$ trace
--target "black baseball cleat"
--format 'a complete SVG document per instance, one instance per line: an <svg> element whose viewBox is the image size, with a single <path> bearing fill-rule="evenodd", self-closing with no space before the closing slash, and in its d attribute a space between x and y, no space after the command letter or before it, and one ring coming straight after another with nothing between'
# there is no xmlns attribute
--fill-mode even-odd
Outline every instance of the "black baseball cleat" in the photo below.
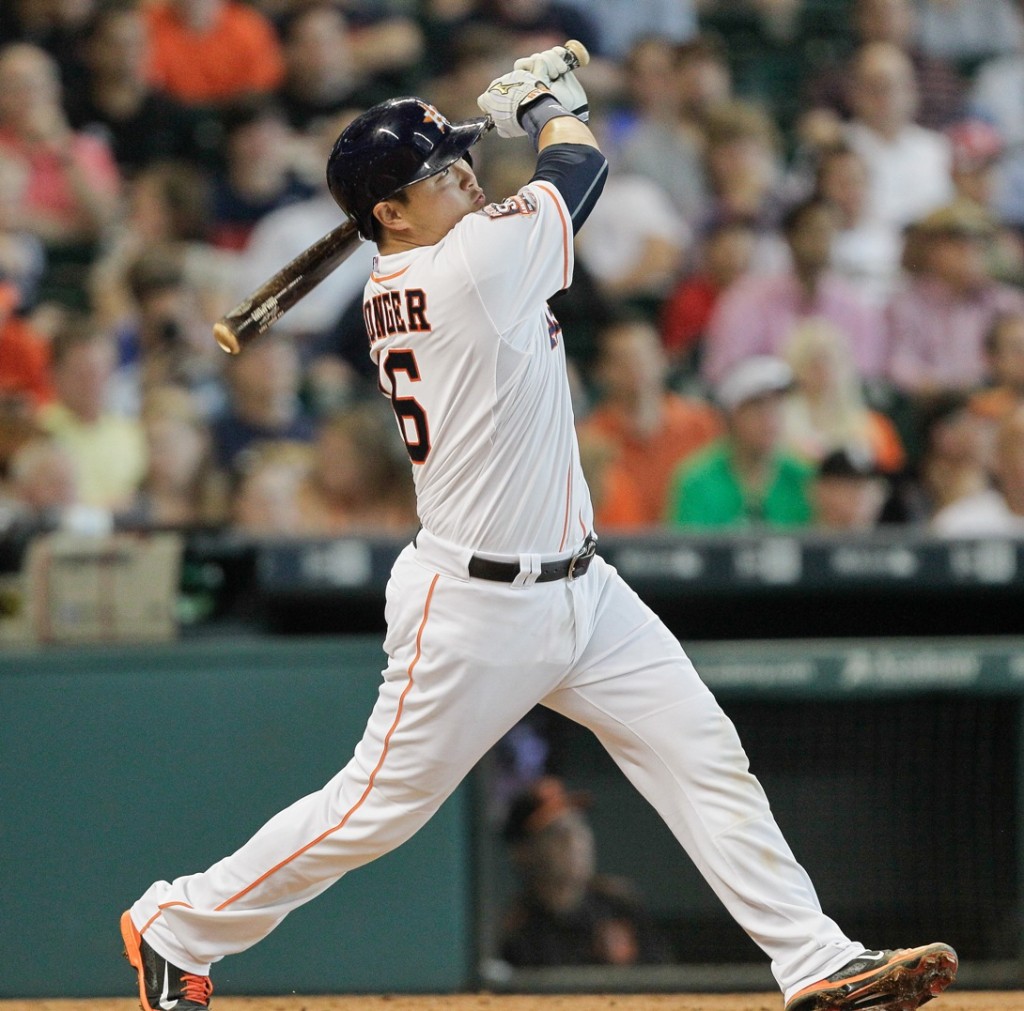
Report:
<svg viewBox="0 0 1024 1011"><path fill-rule="evenodd" d="M120 927L124 945L124 954L138 974L140 1005L142 1011L204 1011L209 1008L213 985L209 976L202 976L186 972L156 953L144 939L131 921L130 915L127 911L121 916Z"/></svg>
<svg viewBox="0 0 1024 1011"><path fill-rule="evenodd" d="M798 991L785 1005L786 1011L913 1011L942 992L955 980L959 960L953 948L941 942L915 948L865 952L829 976Z"/></svg>

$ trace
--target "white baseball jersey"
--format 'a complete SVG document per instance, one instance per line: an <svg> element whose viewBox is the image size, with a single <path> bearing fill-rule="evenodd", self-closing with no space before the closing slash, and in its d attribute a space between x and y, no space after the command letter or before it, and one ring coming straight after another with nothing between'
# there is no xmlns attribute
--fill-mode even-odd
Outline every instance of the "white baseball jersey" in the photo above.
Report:
<svg viewBox="0 0 1024 1011"><path fill-rule="evenodd" d="M558 556L578 546L591 529L594 511L580 466L561 330L546 300L572 282L573 238L568 210L556 187L541 180L522 188L519 194L467 216L439 243L377 258L365 290L364 315L382 390L391 397L413 464L420 519L426 530L448 541L486 553L510 555L526 552Z"/></svg>

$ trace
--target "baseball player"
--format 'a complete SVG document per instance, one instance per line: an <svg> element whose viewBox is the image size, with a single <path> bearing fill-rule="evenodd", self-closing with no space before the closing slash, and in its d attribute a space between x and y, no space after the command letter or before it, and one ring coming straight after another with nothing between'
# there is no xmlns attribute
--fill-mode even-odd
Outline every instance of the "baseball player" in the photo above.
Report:
<svg viewBox="0 0 1024 1011"><path fill-rule="evenodd" d="M363 301L371 355L409 451L422 529L395 561L386 592L386 666L375 706L352 759L331 781L274 817L240 848L203 872L153 883L121 917L121 931L144 1011L191 1011L209 1006L211 964L264 938L293 909L315 897L345 874L401 844L425 824L484 753L538 702L590 728L662 817L736 920L768 955L789 1011L869 1007L911 1011L953 982L958 957L946 943L875 952L850 939L821 910L811 882L785 842L731 724L674 636L596 552L591 501L579 463L561 330L548 301L573 281L573 239L601 193L608 165L584 121L586 98L559 47L518 62L515 70L495 80L478 100L486 118L454 123L419 98L390 99L360 116L339 136L326 167L332 194L378 249ZM472 170L469 151L492 122L501 137L528 136L539 154L531 181L502 202L488 204Z"/></svg>

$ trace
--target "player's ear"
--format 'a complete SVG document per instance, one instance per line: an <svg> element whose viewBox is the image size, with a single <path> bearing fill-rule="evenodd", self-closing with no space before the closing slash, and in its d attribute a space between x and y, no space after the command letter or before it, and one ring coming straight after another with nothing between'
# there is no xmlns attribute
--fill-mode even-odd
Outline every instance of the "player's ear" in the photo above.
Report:
<svg viewBox="0 0 1024 1011"><path fill-rule="evenodd" d="M402 213L402 207L397 201L385 200L377 203L374 207L372 212L377 221L382 225L394 231L402 231L409 227Z"/></svg>

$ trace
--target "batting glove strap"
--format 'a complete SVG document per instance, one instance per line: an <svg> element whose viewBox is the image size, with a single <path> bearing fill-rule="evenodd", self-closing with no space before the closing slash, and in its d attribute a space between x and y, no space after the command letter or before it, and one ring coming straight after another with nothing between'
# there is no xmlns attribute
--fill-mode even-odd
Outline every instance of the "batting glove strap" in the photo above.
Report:
<svg viewBox="0 0 1024 1011"><path fill-rule="evenodd" d="M574 115L566 109L550 94L544 94L528 104L520 107L518 117L520 124L536 149L539 143L539 136L544 126L552 119Z"/></svg>
<svg viewBox="0 0 1024 1011"><path fill-rule="evenodd" d="M557 46L549 50L516 60L513 67L517 70L525 70L547 84L555 98L575 116L583 122L587 122L589 118L588 100L585 92L566 61L567 51L565 47Z"/></svg>

